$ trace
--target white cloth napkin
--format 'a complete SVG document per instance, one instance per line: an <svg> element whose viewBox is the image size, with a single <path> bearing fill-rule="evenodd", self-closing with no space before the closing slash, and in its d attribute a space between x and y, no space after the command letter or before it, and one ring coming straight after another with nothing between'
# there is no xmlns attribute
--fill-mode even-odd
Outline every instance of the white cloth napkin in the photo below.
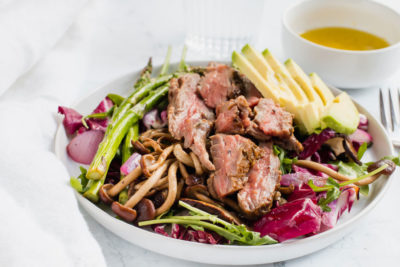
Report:
<svg viewBox="0 0 400 267"><path fill-rule="evenodd" d="M69 176L63 164L58 160L53 152L53 140L57 125L56 111L58 105L70 105L81 88L82 79L85 75L87 47L96 17L101 9L100 1L72 0L26 0L0 1L0 33L2 37L0 44L0 95L0 132L0 194L2 201L0 208L0 266L105 266L105 261L99 246L89 231L85 221L79 211L77 203L69 184Z"/></svg>

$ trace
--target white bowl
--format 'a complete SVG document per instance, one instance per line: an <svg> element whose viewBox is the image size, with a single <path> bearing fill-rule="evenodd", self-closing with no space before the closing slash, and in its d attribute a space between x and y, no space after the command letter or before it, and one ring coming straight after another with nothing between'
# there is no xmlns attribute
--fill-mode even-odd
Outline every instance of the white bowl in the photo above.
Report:
<svg viewBox="0 0 400 267"><path fill-rule="evenodd" d="M350 213L345 212L335 227L325 232L306 238L288 240L279 244L263 246L243 246L221 245L211 245L173 239L137 227L115 218L114 214L104 205L97 206L76 192L77 199L85 210L98 222L110 231L131 243L149 250L168 256L191 261L222 265L247 265L268 263L292 259L320 250L340 239L351 232L385 195L395 175L388 178L381 178L374 183L367 198L362 196L354 205ZM82 114L87 114L109 93L127 95L131 92L133 82L139 75L140 71L136 71L120 77L101 87L91 95L80 100L74 108ZM367 162L379 159L385 156L394 154L393 148L387 135L381 124L365 109L356 103L358 110L369 118L369 133L374 137L374 144L367 152L363 159ZM55 153L67 168L71 176L79 175L79 165L71 160L66 153L66 147L69 141L61 121L55 137ZM206 66L208 61L187 62L193 66ZM160 66L154 66L154 73L158 73ZM332 88L335 94L340 93L338 89ZM176 69L177 64L172 64L171 68Z"/></svg>
<svg viewBox="0 0 400 267"><path fill-rule="evenodd" d="M316 72L328 83L341 88L363 88L375 86L380 84L392 76L400 66L400 14L386 6L379 3L367 0L309 0L298 3L287 9L283 16L282 42L286 57L292 58L303 68L308 72ZM389 47L381 49L364 51L353 51L330 48L308 41L298 35L308 30L323 27L352 27L353 28L369 32L385 39L390 43Z"/></svg>

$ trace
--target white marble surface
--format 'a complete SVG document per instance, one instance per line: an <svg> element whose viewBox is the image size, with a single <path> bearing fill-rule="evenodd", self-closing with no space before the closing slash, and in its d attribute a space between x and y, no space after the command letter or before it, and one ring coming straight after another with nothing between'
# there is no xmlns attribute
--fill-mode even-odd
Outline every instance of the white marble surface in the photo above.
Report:
<svg viewBox="0 0 400 267"><path fill-rule="evenodd" d="M96 20L97 28L94 33L89 55L89 67L87 71L85 85L81 96L88 94L101 85L124 73L135 70L142 67L150 55L157 64L163 60L167 45L173 45L174 49L173 59L178 60L185 36L184 24L182 18L183 14L182 0L174 0L164 1L160 0L136 1L104 1L103 12ZM398 266L398 260L400 233L399 225L400 217L397 206L400 201L400 180L396 178L387 195L356 229L353 233L336 243L316 253L293 260L273 264L275 266ZM202 266L204 265L174 259L156 254L130 244L111 233L92 219L86 212L82 210L90 229L102 248L107 262L109 266ZM255 44L258 48L268 48L282 60L284 57L280 42L280 32L281 28L280 19L282 11L293 1L278 1L268 0L266 4L259 43ZM378 92L377 88L350 91L351 95L363 105L369 108L377 117L379 113ZM398 0L382 1L400 10L400 4ZM400 86L400 79L396 78L390 84ZM197 57L189 51L188 59L193 59Z"/></svg>

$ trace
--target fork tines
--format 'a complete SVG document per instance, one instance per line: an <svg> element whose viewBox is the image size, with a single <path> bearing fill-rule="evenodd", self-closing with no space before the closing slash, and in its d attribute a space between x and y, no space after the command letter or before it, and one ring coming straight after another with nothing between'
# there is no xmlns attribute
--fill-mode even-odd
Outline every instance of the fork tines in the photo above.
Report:
<svg viewBox="0 0 400 267"><path fill-rule="evenodd" d="M384 93L382 89L383 88L380 88L379 97L380 104L380 108L381 122L388 132L397 132L399 128L400 121L399 120L400 95L399 89L392 89L390 88L386 91L388 91L389 113L387 112L387 108L385 104L384 97ZM397 102L397 104L394 103ZM392 92L394 91L395 93Z"/></svg>

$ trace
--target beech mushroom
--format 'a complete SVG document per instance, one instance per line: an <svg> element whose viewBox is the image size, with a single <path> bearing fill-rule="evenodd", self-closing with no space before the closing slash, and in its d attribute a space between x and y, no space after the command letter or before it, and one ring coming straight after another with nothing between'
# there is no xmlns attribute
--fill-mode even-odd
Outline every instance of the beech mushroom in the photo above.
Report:
<svg viewBox="0 0 400 267"><path fill-rule="evenodd" d="M192 159L189 154L186 153L183 149L181 145L179 143L175 145L174 148L173 152L175 156L178 160L179 161L188 166L193 167L194 167L194 164Z"/></svg>
<svg viewBox="0 0 400 267"><path fill-rule="evenodd" d="M287 187L283 186L280 186L278 190L280 192L287 195L292 193L294 190L294 186L293 184L289 184L291 185Z"/></svg>
<svg viewBox="0 0 400 267"><path fill-rule="evenodd" d="M114 185L110 184L106 184L101 187L99 191L99 194L102 201L107 204L111 204L114 200L112 198L119 194L124 188L130 184L142 174L142 170L140 166L138 166L126 176L122 179L116 184Z"/></svg>
<svg viewBox="0 0 400 267"><path fill-rule="evenodd" d="M170 209L174 203L177 195L177 179L176 175L178 167L178 163L176 160L170 167L168 171L168 193L167 197L165 201L156 211L156 215L159 215Z"/></svg>
<svg viewBox="0 0 400 267"><path fill-rule="evenodd" d="M385 175L390 175L395 171L396 167L395 163L393 161L386 159L382 159L368 166L367 170L369 171L367 172L371 172L379 168L385 164L389 165L388 166L388 167L381 171L380 174Z"/></svg>
<svg viewBox="0 0 400 267"><path fill-rule="evenodd" d="M151 147L153 150L153 151L161 153L163 150L159 143L158 142L154 140L149 138L145 138L143 142L142 141L143 146L147 148L147 147Z"/></svg>
<svg viewBox="0 0 400 267"><path fill-rule="evenodd" d="M238 204L237 203L237 202L232 199L228 197L224 197L226 198L222 198L221 201L228 206L237 212L242 213L242 211Z"/></svg>
<svg viewBox="0 0 400 267"><path fill-rule="evenodd" d="M188 186L185 190L185 196L190 197L196 197L195 194L198 193L202 194L209 195L209 193L206 186L199 184L194 184L196 185Z"/></svg>
<svg viewBox="0 0 400 267"><path fill-rule="evenodd" d="M199 184L203 184L204 180L203 177L199 177L194 175L188 175L188 176L183 178L185 178L185 184L189 186L197 185Z"/></svg>
<svg viewBox="0 0 400 267"><path fill-rule="evenodd" d="M193 163L195 170L196 175L202 175L203 173L203 169L199 159L198 159L197 155L192 152L190 152L190 156L193 162Z"/></svg>
<svg viewBox="0 0 400 267"><path fill-rule="evenodd" d="M162 150L162 152L155 163L148 167L149 172L150 171L153 171L163 164L168 157L172 152L174 148L174 146L172 145Z"/></svg>
<svg viewBox="0 0 400 267"><path fill-rule="evenodd" d="M209 197L210 194L209 193L206 186L201 184L195 184L197 185L188 186L185 190L185 196L192 198L193 198L212 204L216 206L220 207L222 206L210 198Z"/></svg>
<svg viewBox="0 0 400 267"><path fill-rule="evenodd" d="M363 164L359 161L357 154L357 152L354 148L352 144L346 135L338 134L337 133L336 137L330 139L325 142L324 144L329 146L331 148L337 158L340 155L345 154L352 160L359 165Z"/></svg>
<svg viewBox="0 0 400 267"><path fill-rule="evenodd" d="M131 141L133 148L134 146L135 151L143 155L146 154L152 153L151 152L151 151L145 147L142 143L138 141L133 141L132 139L132 143Z"/></svg>
<svg viewBox="0 0 400 267"><path fill-rule="evenodd" d="M179 180L177 187L177 196L175 202L177 202L181 197L182 192L183 190L184 184L183 180Z"/></svg>
<svg viewBox="0 0 400 267"><path fill-rule="evenodd" d="M186 169L185 165L181 162L179 162L179 169L182 176L185 180L188 179L189 175L188 171Z"/></svg>
<svg viewBox="0 0 400 267"><path fill-rule="evenodd" d="M131 222L135 220L137 215L135 210L133 209L137 204L141 200L142 200L154 185L162 176L167 169L172 160L168 160L162 164L146 181L129 199L124 205L123 205L116 201L113 202L112 206L112 210L119 216L126 221ZM122 181L126 179L126 178L120 181Z"/></svg>
<svg viewBox="0 0 400 267"><path fill-rule="evenodd" d="M211 174L207 181L207 187L209 192L214 199L218 199L218 196L214 189L213 182L214 178L214 174Z"/></svg>
<svg viewBox="0 0 400 267"><path fill-rule="evenodd" d="M114 201L111 207L112 211L124 220L128 222L132 222L136 219L137 215L137 214L136 210L133 209L125 206L116 201Z"/></svg>
<svg viewBox="0 0 400 267"><path fill-rule="evenodd" d="M161 206L165 201L165 198L166 200L168 194L168 190L162 190L160 191L159 191L154 195L152 199L153 199L154 206L157 208Z"/></svg>
<svg viewBox="0 0 400 267"><path fill-rule="evenodd" d="M349 181L354 179L356 177L349 177L341 174L319 163L308 160L298 160L293 163L298 166L312 169L318 171L320 171L339 181ZM354 183L355 185L360 186L366 185L372 183L382 175L390 175L395 169L395 165L392 161L388 160L381 160L371 164L368 168L368 173L387 163L388 167L382 171L374 175Z"/></svg>
<svg viewBox="0 0 400 267"><path fill-rule="evenodd" d="M190 205L207 212L211 214L215 215L226 221L237 224L238 225L242 224L240 220L230 213L224 209L203 201L186 198L183 198L180 200Z"/></svg>
<svg viewBox="0 0 400 267"><path fill-rule="evenodd" d="M150 177L151 175L151 171L150 173L149 167L155 164L156 160L152 154L146 154L145 156L144 154L140 160L140 163L143 173L146 177Z"/></svg>
<svg viewBox="0 0 400 267"><path fill-rule="evenodd" d="M138 215L136 220L139 222L142 221L150 220L154 219L156 215L156 211L154 205L152 201L146 198L144 198L137 204L136 208L137 212Z"/></svg>
<svg viewBox="0 0 400 267"><path fill-rule="evenodd" d="M114 200L108 195L107 191L113 187L113 185L111 184L106 184L102 186L99 191L99 196L102 202L106 204L111 204Z"/></svg>
<svg viewBox="0 0 400 267"><path fill-rule="evenodd" d="M396 167L395 163L390 160L384 159L382 160L380 160L368 166L367 170L369 171L367 172L371 172L386 164L389 166L385 168L385 169L378 173L374 175L360 181L359 184L360 185L366 185L371 183L378 179L381 175L390 175L395 171Z"/></svg>

